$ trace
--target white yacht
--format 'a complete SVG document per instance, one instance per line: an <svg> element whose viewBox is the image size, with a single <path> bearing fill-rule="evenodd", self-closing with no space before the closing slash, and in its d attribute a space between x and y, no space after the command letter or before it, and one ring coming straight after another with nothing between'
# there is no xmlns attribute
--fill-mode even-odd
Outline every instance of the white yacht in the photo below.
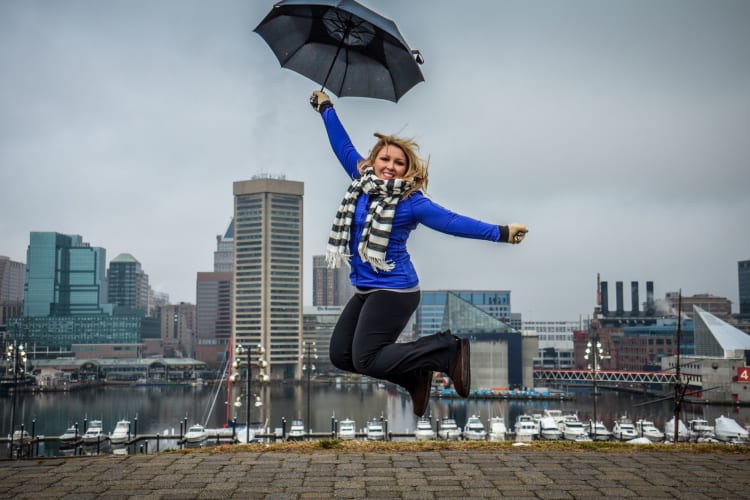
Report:
<svg viewBox="0 0 750 500"><path fill-rule="evenodd" d="M13 432L12 439L13 444L18 445L25 445L31 442L31 436L28 431L24 430L17 430Z"/></svg>
<svg viewBox="0 0 750 500"><path fill-rule="evenodd" d="M613 437L618 440L623 441L627 441L638 437L635 427L630 419L624 416L616 420L613 427L612 432Z"/></svg>
<svg viewBox="0 0 750 500"><path fill-rule="evenodd" d="M188 428L187 432L185 433L184 438L187 443L200 443L206 440L208 436L206 429L201 424L196 424Z"/></svg>
<svg viewBox="0 0 750 500"><path fill-rule="evenodd" d="M517 417L514 429L516 442L528 442L532 441L537 437L539 432L536 424L531 416L526 414L522 414Z"/></svg>
<svg viewBox="0 0 750 500"><path fill-rule="evenodd" d="M432 427L431 421L428 418L422 417L418 419L416 428L415 433L415 440L430 440L435 439L436 435Z"/></svg>
<svg viewBox="0 0 750 500"><path fill-rule="evenodd" d="M660 442L664 440L664 434L654 425L653 421L648 420L644 419L637 420L635 425L638 436L646 438L652 442Z"/></svg>
<svg viewBox="0 0 750 500"><path fill-rule="evenodd" d="M81 438L81 437L76 426L72 425L73 426L68 427L65 432L58 437L60 446L71 446L78 442Z"/></svg>
<svg viewBox="0 0 750 500"><path fill-rule="evenodd" d="M487 436L487 433L483 424L480 419L477 415L473 415L468 418L463 431L463 438L467 440L485 440Z"/></svg>
<svg viewBox="0 0 750 500"><path fill-rule="evenodd" d="M488 437L490 441L504 441L506 438L507 428L503 416L495 416L490 419L490 423Z"/></svg>
<svg viewBox="0 0 750 500"><path fill-rule="evenodd" d="M130 432L130 421L125 419L117 421L116 425L109 438L111 443L116 444L122 444L127 442L129 438Z"/></svg>
<svg viewBox="0 0 750 500"><path fill-rule="evenodd" d="M602 421L598 421L595 423L590 419L588 426L588 432L593 441L606 441L610 440L612 436L612 432L604 425Z"/></svg>
<svg viewBox="0 0 750 500"><path fill-rule="evenodd" d="M371 441L378 440L380 441L385 440L385 435L383 421L380 419L371 419L368 423L366 429L366 439Z"/></svg>
<svg viewBox="0 0 750 500"><path fill-rule="evenodd" d="M584 428L583 424L576 415L566 415L562 421L563 429L563 438L567 440L576 441L584 441L591 440Z"/></svg>
<svg viewBox="0 0 750 500"><path fill-rule="evenodd" d="M305 435L305 431L304 422L300 419L294 419L291 424L289 432L287 436L287 440L300 440L304 439Z"/></svg>
<svg viewBox="0 0 750 500"><path fill-rule="evenodd" d="M689 420L687 425L693 440L697 442L716 442L715 428L706 420L697 418Z"/></svg>
<svg viewBox="0 0 750 500"><path fill-rule="evenodd" d="M747 444L750 440L748 431L741 426L733 419L722 415L715 420L715 435L718 440L734 444Z"/></svg>
<svg viewBox="0 0 750 500"><path fill-rule="evenodd" d="M553 417L547 416L543 416L539 421L539 437L544 440L560 440L562 437L562 433L558 427Z"/></svg>
<svg viewBox="0 0 750 500"><path fill-rule="evenodd" d="M103 425L101 420L91 420L85 432L82 436L82 441L87 444L91 444L96 443L104 439L106 436L103 429Z"/></svg>
<svg viewBox="0 0 750 500"><path fill-rule="evenodd" d="M440 423L438 434L438 438L445 440L456 440L460 439L461 435L461 429L457 425L455 419L451 418L443 418Z"/></svg>
<svg viewBox="0 0 750 500"><path fill-rule="evenodd" d="M344 440L351 440L355 439L356 435L356 426L355 421L349 418L347 418L340 421L338 427L338 438Z"/></svg>

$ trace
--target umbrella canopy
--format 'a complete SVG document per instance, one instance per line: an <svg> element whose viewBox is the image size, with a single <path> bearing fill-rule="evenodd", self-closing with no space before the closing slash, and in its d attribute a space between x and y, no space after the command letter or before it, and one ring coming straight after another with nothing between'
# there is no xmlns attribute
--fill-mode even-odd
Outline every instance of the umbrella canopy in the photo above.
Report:
<svg viewBox="0 0 750 500"><path fill-rule="evenodd" d="M293 70L311 79L338 96L353 96L379 98L397 102L402 95L424 79L419 66L423 62L419 52L410 49L394 22L352 0L285 0L277 3L254 30L267 42L283 67Z"/></svg>

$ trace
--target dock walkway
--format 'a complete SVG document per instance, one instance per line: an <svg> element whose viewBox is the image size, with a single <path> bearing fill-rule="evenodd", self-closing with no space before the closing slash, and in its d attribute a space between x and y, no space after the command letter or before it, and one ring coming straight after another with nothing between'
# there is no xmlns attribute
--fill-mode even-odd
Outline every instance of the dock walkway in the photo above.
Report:
<svg viewBox="0 0 750 500"><path fill-rule="evenodd" d="M53 498L68 499L243 499L262 498L285 499L375 498L419 499L502 497L551 499L604 498L635 498L724 499L747 498L750 491L750 453L617 450L548 450L531 447L460 449L359 451L350 449L278 450L260 444L229 451L223 449L152 454L91 456L0 461L0 499L27 499Z"/></svg>

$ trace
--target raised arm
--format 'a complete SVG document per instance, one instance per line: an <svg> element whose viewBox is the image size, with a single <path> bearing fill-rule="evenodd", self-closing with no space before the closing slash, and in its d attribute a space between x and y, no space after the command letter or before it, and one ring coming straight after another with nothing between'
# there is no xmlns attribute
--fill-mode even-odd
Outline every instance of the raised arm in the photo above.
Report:
<svg viewBox="0 0 750 500"><path fill-rule="evenodd" d="M311 105L321 114L332 150L351 179L359 177L357 166L362 157L356 150L338 117L328 96L324 92L318 91L314 91L310 101Z"/></svg>

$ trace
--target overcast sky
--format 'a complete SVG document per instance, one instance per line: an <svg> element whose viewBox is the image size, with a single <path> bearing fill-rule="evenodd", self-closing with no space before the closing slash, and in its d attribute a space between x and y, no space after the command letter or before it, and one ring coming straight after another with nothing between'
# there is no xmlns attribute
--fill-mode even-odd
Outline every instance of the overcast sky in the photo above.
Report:
<svg viewBox="0 0 750 500"><path fill-rule="evenodd" d="M409 44L423 53L425 80L396 103L358 98L334 98L336 109L362 155L370 151L374 130L414 137L431 161L429 193L438 204L492 223L524 222L531 230L523 245L513 246L450 237L422 227L413 233L409 247L424 289L511 289L512 309L528 320L577 320L592 314L597 273L610 283L610 304L614 304L614 281L625 281L625 308L630 310L629 281L641 281L641 299L645 298L645 280L654 281L656 298L680 288L685 295L704 293L728 297L738 311L737 261L750 259L750 6L745 0L433 1L367 0L364 4L395 21ZM155 289L169 294L172 301L195 301L196 272L212 270L216 235L225 232L233 211L232 183L263 172L305 182L305 305L311 305L311 255L323 253L330 225L348 182L329 148L320 119L307 102L315 83L279 65L268 46L252 30L272 7L273 1L127 0L1 0L0 17L0 254L24 263L31 230L81 234L86 242L107 249L107 260L128 252L138 259Z"/></svg>

